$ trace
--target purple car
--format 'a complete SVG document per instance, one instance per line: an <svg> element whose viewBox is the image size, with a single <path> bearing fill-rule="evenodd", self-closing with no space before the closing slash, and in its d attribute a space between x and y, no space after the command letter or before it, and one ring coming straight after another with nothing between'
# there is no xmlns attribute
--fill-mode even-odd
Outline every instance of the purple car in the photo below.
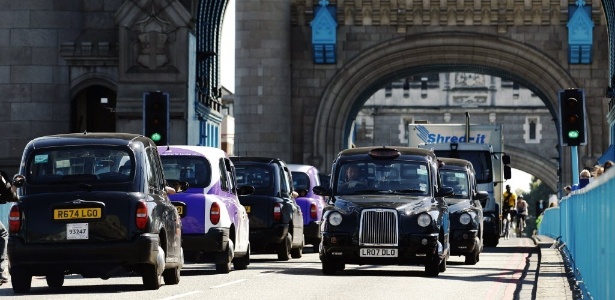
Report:
<svg viewBox="0 0 615 300"><path fill-rule="evenodd" d="M246 269L250 261L249 224L247 212L238 199L238 195L249 194L254 190L251 186L237 189L234 165L225 152L218 148L199 146L158 146L166 180L173 187L187 190L169 196L176 204L182 218L182 244L186 260L196 262L214 262L218 273L229 273L232 261L235 270Z"/></svg>
<svg viewBox="0 0 615 300"><path fill-rule="evenodd" d="M294 190L300 195L296 199L297 204L301 207L303 214L305 243L313 245L316 253L321 240L320 227L323 209L326 205L325 201L323 197L315 194L311 189L315 186L321 186L318 169L313 166L309 165L289 164L288 166L292 174Z"/></svg>

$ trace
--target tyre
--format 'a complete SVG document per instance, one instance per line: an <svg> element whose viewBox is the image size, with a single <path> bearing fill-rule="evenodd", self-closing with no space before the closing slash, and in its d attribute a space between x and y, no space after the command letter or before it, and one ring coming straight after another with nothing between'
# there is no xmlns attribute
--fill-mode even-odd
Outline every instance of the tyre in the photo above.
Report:
<svg viewBox="0 0 615 300"><path fill-rule="evenodd" d="M235 257L233 260L233 266L235 270L245 270L250 263L250 246L248 243L248 246L247 251L245 255L241 257Z"/></svg>
<svg viewBox="0 0 615 300"><path fill-rule="evenodd" d="M55 273L53 274L48 274L46 277L46 281L48 286L52 288L58 288L62 286L64 282L64 274L62 273Z"/></svg>
<svg viewBox="0 0 615 300"><path fill-rule="evenodd" d="M290 253L292 258L301 258L302 256L303 249L305 245L305 241L303 238L301 246L296 248L292 248Z"/></svg>
<svg viewBox="0 0 615 300"><path fill-rule="evenodd" d="M439 275L440 269L440 260L438 256L439 255L433 255L425 265L425 272L426 276L431 277L436 277Z"/></svg>
<svg viewBox="0 0 615 300"><path fill-rule="evenodd" d="M150 290L157 290L160 288L161 284L160 276L158 274L157 266L155 265L144 265L142 271L142 279L145 289Z"/></svg>
<svg viewBox="0 0 615 300"><path fill-rule="evenodd" d="M167 285L174 285L179 283L180 279L180 270L181 268L179 266L174 268L165 270L162 275L163 275L164 283Z"/></svg>
<svg viewBox="0 0 615 300"><path fill-rule="evenodd" d="M161 285L162 270L164 270L166 255L164 251L160 245L158 246L157 263L153 265L144 265L142 269L142 275L141 273L143 283L145 288L149 290L158 290Z"/></svg>
<svg viewBox="0 0 615 300"><path fill-rule="evenodd" d="M13 289L14 293L26 293L30 292L31 287L32 275L24 271L13 268L12 267L10 271L11 277L11 282Z"/></svg>
<svg viewBox="0 0 615 300"><path fill-rule="evenodd" d="M445 272L447 268L447 257L443 257L441 260L440 265L439 263L439 268L438 268L440 273Z"/></svg>
<svg viewBox="0 0 615 300"><path fill-rule="evenodd" d="M336 272L344 270L345 266L344 263L334 261L327 259L323 259L322 262L322 273L326 275L335 275Z"/></svg>
<svg viewBox="0 0 615 300"><path fill-rule="evenodd" d="M288 261L290 258L291 251L292 237L290 233L288 233L285 240L281 242L278 246L277 253L279 262L280 261Z"/></svg>
<svg viewBox="0 0 615 300"><path fill-rule="evenodd" d="M478 262L480 253L477 246L477 248L474 252L469 254L465 255L465 264L468 265L474 265Z"/></svg>
<svg viewBox="0 0 615 300"><path fill-rule="evenodd" d="M229 240L228 242L225 260L225 262L221 263L215 263L216 273L222 274L226 274L230 272L231 268L231 264L233 259L234 253L234 245L232 240Z"/></svg>

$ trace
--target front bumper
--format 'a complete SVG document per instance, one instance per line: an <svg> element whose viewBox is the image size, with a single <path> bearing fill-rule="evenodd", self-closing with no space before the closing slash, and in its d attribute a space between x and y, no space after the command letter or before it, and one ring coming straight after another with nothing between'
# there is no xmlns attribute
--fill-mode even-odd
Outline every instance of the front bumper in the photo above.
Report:
<svg viewBox="0 0 615 300"><path fill-rule="evenodd" d="M412 234L404 236L400 236L398 246L360 246L355 241L353 242L349 234L339 233L331 233L323 232L322 247L320 251L320 260L330 260L342 263L355 264L394 265L415 264L427 264L436 254L441 258L447 255L438 239L438 234ZM361 257L360 252L362 248L396 249L397 257Z"/></svg>
<svg viewBox="0 0 615 300"><path fill-rule="evenodd" d="M463 230L452 230L450 237L451 250L451 254L456 255L464 254L473 253L478 246L478 230Z"/></svg>
<svg viewBox="0 0 615 300"><path fill-rule="evenodd" d="M121 269L136 270L143 264L155 265L158 253L159 239L158 234L142 234L133 241L92 243L88 242L78 243L46 243L26 244L20 236L10 236L7 249L11 268L17 268L32 275L45 275L51 272L66 272L80 274L87 274L88 276L107 277Z"/></svg>

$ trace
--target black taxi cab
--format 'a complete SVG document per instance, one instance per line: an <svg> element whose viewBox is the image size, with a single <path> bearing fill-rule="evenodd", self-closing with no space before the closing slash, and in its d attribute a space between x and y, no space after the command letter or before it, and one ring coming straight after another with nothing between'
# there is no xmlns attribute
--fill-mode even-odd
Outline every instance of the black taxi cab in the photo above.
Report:
<svg viewBox="0 0 615 300"><path fill-rule="evenodd" d="M442 184L453 188L453 194L446 198L449 207L451 255L461 255L465 256L465 263L471 265L476 264L479 260L480 254L483 249L483 234L484 230L483 221L483 207L488 197L488 193L483 191L478 191L475 175L475 171L471 162L463 159L447 158L438 158L443 164L440 169Z"/></svg>
<svg viewBox="0 0 615 300"><path fill-rule="evenodd" d="M90 133L86 132L39 137L30 141L24 149L19 172L13 179L19 198L10 209L8 253L12 286L15 293L25 293L31 290L32 276L45 276L49 287L59 287L63 285L65 275L74 274L105 279L116 276L136 274L141 276L146 289L159 289L163 277L165 285L179 283L183 259L181 243L181 220L176 209L169 199L167 186L157 148L153 141L141 135L122 133Z"/></svg>
<svg viewBox="0 0 615 300"><path fill-rule="evenodd" d="M334 274L345 269L345 264L398 265L424 265L426 276L436 276L446 270L446 264L449 254L449 222L448 207L444 198L452 194L452 188L442 186L439 173L439 163L433 151L410 147L382 147L376 148L362 147L341 151L333 162L331 187L314 187L314 191L320 195L329 197L329 204L325 209L321 226L322 238L319 252L323 274Z"/></svg>
<svg viewBox="0 0 615 300"><path fill-rule="evenodd" d="M253 193L245 195L240 195L239 200L246 210L249 217L249 237L251 250L258 253L276 253L279 261L287 261L291 258L298 258L302 257L305 242L304 237L304 230L303 213L295 198L292 174L286 163L281 159L265 157L230 157L235 167L237 185L241 188L248 186L254 187Z"/></svg>

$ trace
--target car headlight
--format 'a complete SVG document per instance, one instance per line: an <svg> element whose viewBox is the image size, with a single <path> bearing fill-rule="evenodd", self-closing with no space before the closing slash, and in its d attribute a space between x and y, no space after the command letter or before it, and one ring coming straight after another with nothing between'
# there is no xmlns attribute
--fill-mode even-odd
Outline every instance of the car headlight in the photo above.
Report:
<svg viewBox="0 0 615 300"><path fill-rule="evenodd" d="M329 215L328 220L329 224L330 224L333 226L337 226L341 224L342 220L342 216L340 213L336 212L333 212Z"/></svg>
<svg viewBox="0 0 615 300"><path fill-rule="evenodd" d="M468 213L464 213L459 216L459 221L462 225L466 225L470 223L472 219L472 218Z"/></svg>
<svg viewBox="0 0 615 300"><path fill-rule="evenodd" d="M426 227L431 224L432 220L432 218L429 214L425 213L423 213L419 215L417 221L418 225L422 227Z"/></svg>

